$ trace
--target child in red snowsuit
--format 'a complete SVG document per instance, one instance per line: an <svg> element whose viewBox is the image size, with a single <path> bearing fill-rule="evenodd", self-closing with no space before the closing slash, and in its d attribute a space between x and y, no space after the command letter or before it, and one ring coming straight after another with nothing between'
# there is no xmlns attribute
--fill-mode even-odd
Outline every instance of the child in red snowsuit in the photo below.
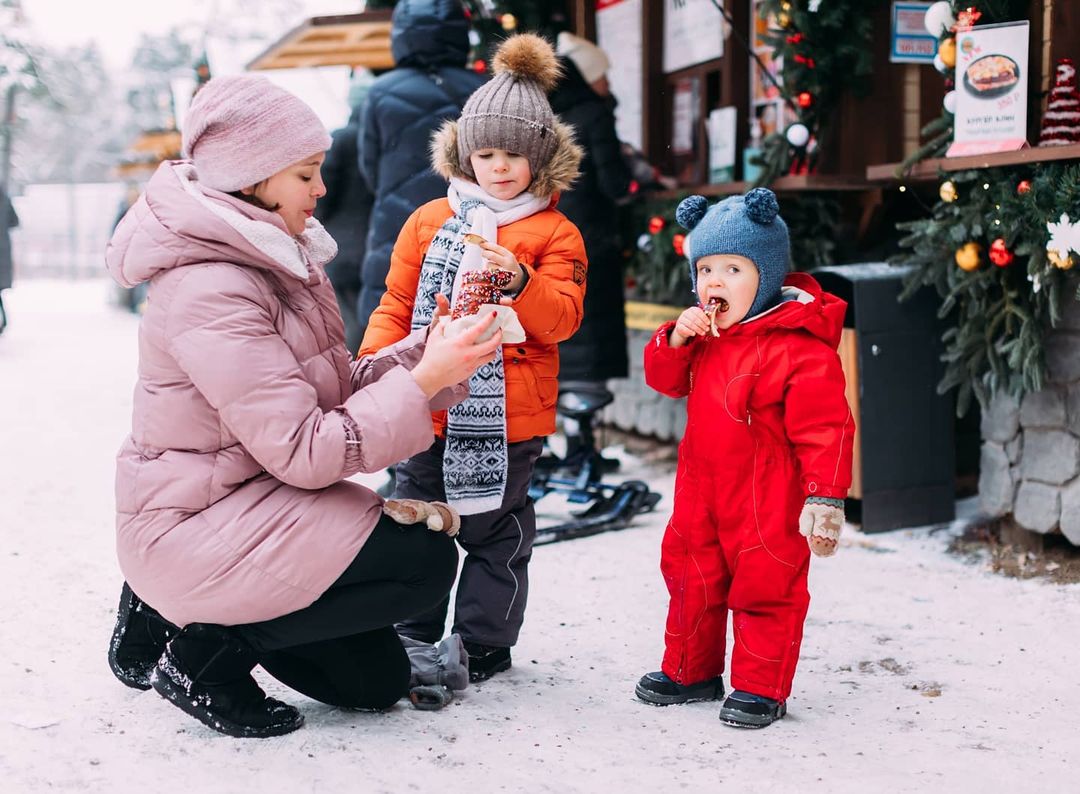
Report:
<svg viewBox="0 0 1080 794"><path fill-rule="evenodd" d="M731 693L721 707L721 720L740 727L764 727L785 715L809 601L807 582L810 552L829 557L836 550L850 478L854 422L845 398L845 379L836 353L846 306L805 273L788 274L789 239L773 192L760 188L709 207L704 196L691 196L678 205L677 220L691 230L686 243L692 278L700 303L659 328L645 349L645 379L653 389L673 397L688 396L688 423L680 449L673 514L663 537L661 567L670 595L662 670L645 675L636 686L638 698L657 705L722 698L728 611L732 613Z"/></svg>

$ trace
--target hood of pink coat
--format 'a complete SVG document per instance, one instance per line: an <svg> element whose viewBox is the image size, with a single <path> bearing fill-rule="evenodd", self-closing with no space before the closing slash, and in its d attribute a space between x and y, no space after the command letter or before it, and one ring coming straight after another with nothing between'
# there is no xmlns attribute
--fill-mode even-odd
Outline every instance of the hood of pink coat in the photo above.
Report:
<svg viewBox="0 0 1080 794"><path fill-rule="evenodd" d="M834 350L839 344L847 305L845 301L823 290L813 277L805 273L791 273L785 279L782 294L782 302L775 307L729 329L727 333L754 335L772 328L799 328L825 341Z"/></svg>
<svg viewBox="0 0 1080 794"><path fill-rule="evenodd" d="M324 265L337 253L336 244L316 219L309 219L305 231L299 236L291 236L280 216L200 184L194 167L189 161L165 161L156 171L143 194L129 210L117 226L106 250L106 265L112 277L123 286L132 287L150 279L157 273L176 267L205 262L231 263L270 270L306 282L312 277L311 268Z"/></svg>

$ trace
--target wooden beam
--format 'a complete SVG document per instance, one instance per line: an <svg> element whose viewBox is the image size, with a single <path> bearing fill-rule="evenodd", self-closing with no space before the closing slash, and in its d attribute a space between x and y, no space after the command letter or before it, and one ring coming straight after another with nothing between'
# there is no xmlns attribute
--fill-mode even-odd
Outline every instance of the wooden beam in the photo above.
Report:
<svg viewBox="0 0 1080 794"><path fill-rule="evenodd" d="M379 10L358 14L314 17L292 29L251 61L246 68L253 70L340 65L353 66L365 66L372 69L391 69L394 65L390 46L391 10Z"/></svg>
<svg viewBox="0 0 1080 794"><path fill-rule="evenodd" d="M874 165L867 167L866 180L875 181L927 180L936 179L939 171L947 172L1007 166L1061 160L1080 159L1080 143L1063 146L1032 147L1014 151L957 157L924 160L917 164L901 178L896 175L897 163Z"/></svg>

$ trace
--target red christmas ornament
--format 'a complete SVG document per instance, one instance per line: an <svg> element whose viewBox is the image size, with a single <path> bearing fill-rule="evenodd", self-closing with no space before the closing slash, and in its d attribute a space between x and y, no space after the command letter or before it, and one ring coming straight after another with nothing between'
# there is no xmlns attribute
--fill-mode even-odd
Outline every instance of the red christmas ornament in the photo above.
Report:
<svg viewBox="0 0 1080 794"><path fill-rule="evenodd" d="M815 69L815 64L814 59L800 54L796 54L793 59L798 63L805 65L809 69Z"/></svg>
<svg viewBox="0 0 1080 794"><path fill-rule="evenodd" d="M482 59L477 59L473 64L473 68L476 73L482 74L486 73L487 69L487 63Z"/></svg>
<svg viewBox="0 0 1080 794"><path fill-rule="evenodd" d="M657 234L665 227L666 223L662 217L658 216L652 216L648 222L648 229L651 234Z"/></svg>
<svg viewBox="0 0 1080 794"><path fill-rule="evenodd" d="M999 267L1007 267L1014 261L1014 255L1007 247L1004 238L997 238L991 243L989 251L989 257L994 264Z"/></svg>
<svg viewBox="0 0 1080 794"><path fill-rule="evenodd" d="M677 234L673 236L672 241L673 249L678 256L684 256L684 249L685 235L681 234Z"/></svg>
<svg viewBox="0 0 1080 794"><path fill-rule="evenodd" d="M959 12L957 16L956 24L950 29L954 32L962 30L967 30L971 29L982 15L973 5Z"/></svg>
<svg viewBox="0 0 1080 794"><path fill-rule="evenodd" d="M801 32L797 32L786 37L787 43L794 46L800 44L804 39L804 34Z"/></svg>
<svg viewBox="0 0 1080 794"><path fill-rule="evenodd" d="M797 102L800 108L807 109L813 104L813 95L809 92L800 92L797 97Z"/></svg>
<svg viewBox="0 0 1080 794"><path fill-rule="evenodd" d="M1017 186L1016 191L1018 195L1023 195L1028 193L1031 189L1031 184L1030 180L1025 179L1020 181Z"/></svg>

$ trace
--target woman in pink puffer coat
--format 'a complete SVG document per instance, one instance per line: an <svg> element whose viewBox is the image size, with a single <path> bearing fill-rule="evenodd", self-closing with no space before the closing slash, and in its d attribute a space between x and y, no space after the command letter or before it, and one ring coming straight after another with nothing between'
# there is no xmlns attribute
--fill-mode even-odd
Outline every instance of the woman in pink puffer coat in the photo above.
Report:
<svg viewBox="0 0 1080 794"><path fill-rule="evenodd" d="M428 448L434 440L431 411L446 408L468 394L463 382L500 347L501 334L477 344L483 329L450 339L436 322L377 355L351 363L332 286L322 269L337 248L311 213L325 189L318 171L331 138L303 101L258 76L215 78L196 96L184 124L184 150L191 160L164 162L114 233L105 258L111 275L125 287L149 281L148 305L141 321L132 431L119 453L116 479L118 556L126 583L109 657L114 671L128 685L155 690L209 726L233 736L278 736L303 724L298 710L265 696L250 674L256 664L308 696L335 705L384 709L405 694L409 662L392 625L444 599L457 569L452 539L421 526L401 526L383 515L381 498L361 485L343 481L357 472L377 470Z"/></svg>

